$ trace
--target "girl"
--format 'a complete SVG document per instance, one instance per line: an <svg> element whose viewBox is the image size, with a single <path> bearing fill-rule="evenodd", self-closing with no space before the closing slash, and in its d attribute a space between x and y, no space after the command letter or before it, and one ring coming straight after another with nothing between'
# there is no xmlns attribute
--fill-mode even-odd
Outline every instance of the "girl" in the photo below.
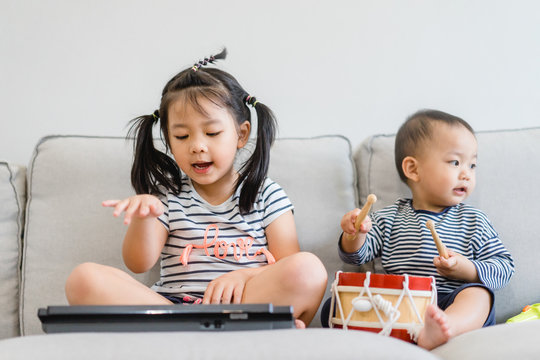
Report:
<svg viewBox="0 0 540 360"><path fill-rule="evenodd" d="M123 258L127 268L136 273L147 272L161 257L161 279L150 289L119 269L91 263L80 264L70 275L66 284L66 295L70 304L115 304L120 305L188 303L218 304L239 303L272 303L276 305L292 305L298 328L308 325L317 311L325 290L327 277L324 267L317 257L299 250L291 203L281 187L267 177L270 147L275 137L275 119L270 109L249 95L231 75L218 69L203 67L227 56L225 51L207 58L173 77L163 89L160 108L151 115L142 116L133 120L130 132L135 134L134 159L131 177L137 195L121 200L109 200L102 202L105 207L114 207L114 216L124 214L124 223L128 225L123 245ZM251 128L251 116L248 104L255 108L257 116L257 140L253 154L237 172L233 166L236 152L247 144ZM152 126L159 122L166 149L173 157L154 148Z"/></svg>

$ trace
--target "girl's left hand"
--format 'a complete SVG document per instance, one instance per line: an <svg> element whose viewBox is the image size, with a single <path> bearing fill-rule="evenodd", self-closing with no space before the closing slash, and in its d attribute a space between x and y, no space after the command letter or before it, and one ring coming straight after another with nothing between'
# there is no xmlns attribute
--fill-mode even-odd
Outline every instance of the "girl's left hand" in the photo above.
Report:
<svg viewBox="0 0 540 360"><path fill-rule="evenodd" d="M445 277L460 280L464 280L468 282L473 282L477 281L477 272L474 264L464 256L449 249L447 249L449 257L446 259L439 255L432 260L439 274Z"/></svg>
<svg viewBox="0 0 540 360"><path fill-rule="evenodd" d="M228 304L232 303L237 304L241 303L245 286L250 277L246 271L242 270L235 270L237 271L232 271L220 276L209 283L204 295L202 303L205 304Z"/></svg>

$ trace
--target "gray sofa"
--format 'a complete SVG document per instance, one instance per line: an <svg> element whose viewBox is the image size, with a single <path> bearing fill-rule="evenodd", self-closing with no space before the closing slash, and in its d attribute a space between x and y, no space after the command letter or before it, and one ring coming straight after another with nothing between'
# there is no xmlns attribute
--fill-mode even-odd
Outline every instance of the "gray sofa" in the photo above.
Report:
<svg viewBox="0 0 540 360"><path fill-rule="evenodd" d="M535 341L540 333L540 321L505 324L506 319L519 313L524 305L540 302L540 263L536 246L540 239L535 227L540 216L536 211L540 194L540 128L518 130L479 132L478 186L470 202L486 212L515 260L516 272L509 285L496 293L497 325L458 336L430 353L403 341L366 332L321 329L318 316L307 330L282 330L239 332L97 333L43 334L37 315L37 308L65 304L64 281L75 265L89 260L125 269L121 259L121 243L125 229L122 222L112 216L111 211L100 206L102 199L123 197L132 193L129 177L132 152L131 143L121 138L74 136L49 136L40 141L27 168L7 162L0 162L0 328L0 359L58 358L97 359L144 359L151 358L288 359L379 358L422 359L539 358L540 350ZM374 135L353 149L347 139L341 136L278 139L273 148L270 176L284 187L295 206L295 214L301 249L315 253L325 263L331 283L336 271L379 271L377 264L356 268L340 263L336 248L341 215L359 204L372 192L378 196L375 210L391 203L398 197L407 195L407 188L400 182L393 164L393 135ZM157 277L157 267L150 272L136 277L150 285Z"/></svg>

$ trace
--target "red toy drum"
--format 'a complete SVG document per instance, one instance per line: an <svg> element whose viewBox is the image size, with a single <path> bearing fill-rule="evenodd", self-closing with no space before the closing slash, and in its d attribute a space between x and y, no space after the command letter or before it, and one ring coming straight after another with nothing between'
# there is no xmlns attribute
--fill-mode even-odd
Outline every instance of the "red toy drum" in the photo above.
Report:
<svg viewBox="0 0 540 360"><path fill-rule="evenodd" d="M436 304L436 294L435 278L404 275L393 275L365 273L354 273L337 271L335 280L332 285L332 293L329 322L330 327L347 329L362 330L374 332L411 342L415 342L419 331L423 326L424 314L428 304Z"/></svg>

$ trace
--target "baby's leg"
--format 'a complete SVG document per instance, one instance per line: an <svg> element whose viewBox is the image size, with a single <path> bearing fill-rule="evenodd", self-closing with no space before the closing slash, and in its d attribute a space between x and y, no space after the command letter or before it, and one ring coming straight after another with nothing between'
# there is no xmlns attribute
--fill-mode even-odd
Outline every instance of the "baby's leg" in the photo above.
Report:
<svg viewBox="0 0 540 360"><path fill-rule="evenodd" d="M136 280L123 271L112 267L93 263L85 263L76 267L69 276L66 282L65 291L68 302L72 305L150 305L171 304L171 302Z"/></svg>
<svg viewBox="0 0 540 360"><path fill-rule="evenodd" d="M308 326L318 309L326 288L327 274L323 265L315 255L305 252L300 252L282 259L270 266L264 271L250 279L245 286L242 302L247 303L272 303L276 305L292 305L295 317Z"/></svg>
<svg viewBox="0 0 540 360"><path fill-rule="evenodd" d="M425 316L425 326L420 332L418 339L418 345L426 349L430 350L446 342L451 338L460 334L482 327L489 315L492 301L490 293L485 289L481 287L469 287L464 289L456 295L453 303L444 311L434 305L430 305L426 311Z"/></svg>

